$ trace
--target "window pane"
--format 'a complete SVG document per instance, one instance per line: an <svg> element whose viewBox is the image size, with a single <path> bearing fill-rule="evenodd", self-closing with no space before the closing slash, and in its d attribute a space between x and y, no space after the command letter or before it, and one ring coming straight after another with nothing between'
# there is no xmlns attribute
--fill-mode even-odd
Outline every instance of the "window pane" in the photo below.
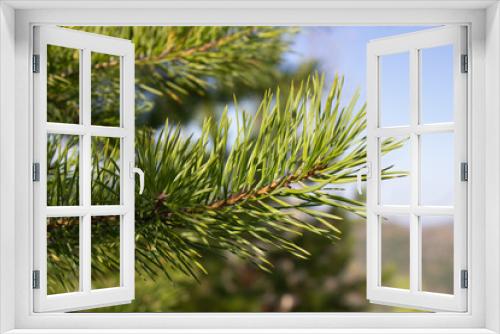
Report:
<svg viewBox="0 0 500 334"><path fill-rule="evenodd" d="M57 294L61 293L74 292L79 290L79 217L65 217L61 218L47 218L47 294Z"/></svg>
<svg viewBox="0 0 500 334"><path fill-rule="evenodd" d="M420 111L421 123L453 122L453 93L454 89L453 80L453 45L447 45L438 47L425 49L420 50Z"/></svg>
<svg viewBox="0 0 500 334"><path fill-rule="evenodd" d="M92 247L91 251L92 267L91 283L93 289L116 287L120 286L120 216L97 216L92 218L91 233Z"/></svg>
<svg viewBox="0 0 500 334"><path fill-rule="evenodd" d="M79 136L52 134L48 134L47 139L47 205L52 206L60 206L79 205Z"/></svg>
<svg viewBox="0 0 500 334"><path fill-rule="evenodd" d="M116 205L120 204L120 138L92 137L92 172L91 199L92 205Z"/></svg>
<svg viewBox="0 0 500 334"><path fill-rule="evenodd" d="M379 59L379 107L380 127L387 127L394 126L409 125L410 121L410 104L409 71L409 52L380 56Z"/></svg>
<svg viewBox="0 0 500 334"><path fill-rule="evenodd" d="M91 123L94 125L109 126L120 126L120 57L116 56L92 52L91 57L92 66L91 73Z"/></svg>
<svg viewBox="0 0 500 334"><path fill-rule="evenodd" d="M422 290L425 291L453 294L453 217L449 216L424 216L420 218L422 238L421 240L422 262Z"/></svg>
<svg viewBox="0 0 500 334"><path fill-rule="evenodd" d="M51 45L47 45L47 122L70 123L79 124L79 61L80 50Z"/></svg>
<svg viewBox="0 0 500 334"><path fill-rule="evenodd" d="M453 187L454 173L455 169L453 165L454 157L454 137L452 133L435 133L433 134L425 134L420 136L421 154L421 178L420 176L421 188L420 201L422 205L453 205Z"/></svg>
<svg viewBox="0 0 500 334"><path fill-rule="evenodd" d="M410 205L410 179L409 175L410 171L410 143L408 138L381 138L379 143L380 157L380 172L379 176L380 182L380 199L379 203L382 205Z"/></svg>
<svg viewBox="0 0 500 334"><path fill-rule="evenodd" d="M380 217L381 231L381 253L382 257L381 285L387 287L392 287L396 288L409 289L410 280L409 275L410 249L410 224L408 215L389 215Z"/></svg>

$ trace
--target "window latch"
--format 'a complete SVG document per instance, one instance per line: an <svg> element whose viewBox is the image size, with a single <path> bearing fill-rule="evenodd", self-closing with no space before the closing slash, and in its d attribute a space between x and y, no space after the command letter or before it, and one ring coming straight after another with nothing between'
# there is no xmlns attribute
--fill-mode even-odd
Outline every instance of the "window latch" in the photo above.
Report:
<svg viewBox="0 0 500 334"><path fill-rule="evenodd" d="M371 175L371 163L369 162L368 161L365 168L361 168L357 171L356 176L356 182L357 190L358 194L362 195L362 175L366 175L366 179L368 179Z"/></svg>
<svg viewBox="0 0 500 334"><path fill-rule="evenodd" d="M140 168L136 167L135 166L133 163L130 163L130 176L132 179L136 176L134 175L137 174L139 175L139 192L140 196L143 192L144 190L144 173Z"/></svg>

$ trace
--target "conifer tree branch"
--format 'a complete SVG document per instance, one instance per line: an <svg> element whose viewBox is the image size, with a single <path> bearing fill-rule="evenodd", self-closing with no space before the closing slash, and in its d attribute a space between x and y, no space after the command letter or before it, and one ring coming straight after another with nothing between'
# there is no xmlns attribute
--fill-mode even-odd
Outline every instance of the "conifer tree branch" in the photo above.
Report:
<svg viewBox="0 0 500 334"><path fill-rule="evenodd" d="M215 39L207 41L203 44L191 47L187 49L174 52L172 52L172 45L168 43L166 47L159 55L150 55L150 54L138 56L136 59L136 64L142 64L140 65L163 62L171 62L184 59L184 58L198 53L204 56L206 52L219 47L232 41L242 38L246 36L250 36L256 32L256 27L247 27L243 30L233 32L227 35L223 35ZM106 68L116 66L120 63L114 57L111 61L98 63L94 65L94 69Z"/></svg>
<svg viewBox="0 0 500 334"><path fill-rule="evenodd" d="M141 73L136 84L136 111L141 113L152 110L151 97L155 96L173 100L179 104L184 102L184 97L194 93L200 96L205 95L212 87L221 86L233 88L239 84L249 87L255 87L257 82L278 76L274 66L281 60L281 55L288 49L289 43L286 38L287 34L294 33L294 29L274 27L72 27L81 30L131 39L135 45L137 72ZM54 110L67 110L66 103L78 96L78 87L68 83L78 81L79 69L78 54L75 49L59 48L56 53L50 55L48 77L48 100L55 104ZM119 58L93 53L92 64L92 82L113 79L114 91L119 91L119 76L114 72ZM110 106L108 110L115 110L116 106ZM64 118L64 113L57 117Z"/></svg>
<svg viewBox="0 0 500 334"><path fill-rule="evenodd" d="M290 236L313 233L333 241L340 239L342 233L336 225L343 218L331 212L331 207L364 216L364 203L351 199L342 186L355 181L357 172L366 165L365 106L358 106L356 93L345 107L340 104L343 79L336 77L325 99L324 78L315 75L310 80L291 87L288 96L283 97L279 90L266 92L258 109L254 114L239 110L236 99L234 117L230 119L227 109L218 123L207 119L196 139L181 132L181 126L172 126L167 122L162 131L144 130L137 137L137 164L146 174L144 195L136 196L136 254L138 269L144 275L157 276L159 271L169 277L173 270L195 278L201 273L207 273L202 261L206 253L215 253L223 256L230 252L268 272L274 265L266 258L270 250L281 249L296 257L306 258L310 255L308 251L293 242ZM96 185L104 189L118 185L109 180L115 173L113 160L118 158L112 146L107 145L110 161L96 163L94 176L100 180ZM49 226L50 240L56 248L64 252L68 248L60 244L72 226L57 221L55 226ZM404 141L388 138L382 144L382 154L401 147ZM383 178L403 177L407 173L395 170L390 166L383 170ZM61 183L54 180L49 186L55 196L64 194L57 190ZM68 170L69 160L52 168ZM104 254L108 243L104 240L97 250ZM119 193L115 188L106 194ZM236 137L230 140L230 133L234 133ZM98 189L97 194L104 193Z"/></svg>

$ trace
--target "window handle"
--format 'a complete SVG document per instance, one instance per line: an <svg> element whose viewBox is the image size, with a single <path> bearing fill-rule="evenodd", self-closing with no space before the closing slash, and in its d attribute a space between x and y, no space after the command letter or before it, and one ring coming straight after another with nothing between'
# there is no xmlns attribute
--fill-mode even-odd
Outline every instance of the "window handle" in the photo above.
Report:
<svg viewBox="0 0 500 334"><path fill-rule="evenodd" d="M136 167L135 167L133 163L130 163L130 177L133 178L134 178L136 173L137 174L139 175L139 194L143 194L144 188L144 173L140 168Z"/></svg>
<svg viewBox="0 0 500 334"><path fill-rule="evenodd" d="M357 190L358 194L362 195L362 175L366 175L366 179L368 179L371 175L371 163L369 162L368 161L365 168L360 168L356 173L356 182Z"/></svg>

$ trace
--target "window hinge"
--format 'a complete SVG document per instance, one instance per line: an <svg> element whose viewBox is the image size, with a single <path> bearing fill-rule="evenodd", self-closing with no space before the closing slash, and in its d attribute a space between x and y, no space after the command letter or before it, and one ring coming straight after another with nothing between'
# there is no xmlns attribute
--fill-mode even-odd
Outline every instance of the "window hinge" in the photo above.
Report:
<svg viewBox="0 0 500 334"><path fill-rule="evenodd" d="M40 164L38 163L33 163L32 172L32 177L33 181L37 182L40 181Z"/></svg>
<svg viewBox="0 0 500 334"><path fill-rule="evenodd" d="M464 73L468 73L468 55L464 54L465 55L461 55L461 72Z"/></svg>
<svg viewBox="0 0 500 334"><path fill-rule="evenodd" d="M461 270L461 288L463 289L467 289L468 287L468 270Z"/></svg>
<svg viewBox="0 0 500 334"><path fill-rule="evenodd" d="M32 59L32 69L33 73L39 73L40 71L40 56L35 54Z"/></svg>
<svg viewBox="0 0 500 334"><path fill-rule="evenodd" d="M468 163L466 162L462 162L461 165L461 181L468 181L468 175L469 174L468 167Z"/></svg>
<svg viewBox="0 0 500 334"><path fill-rule="evenodd" d="M32 285L33 289L40 289L40 271L38 270L33 270L32 277Z"/></svg>

